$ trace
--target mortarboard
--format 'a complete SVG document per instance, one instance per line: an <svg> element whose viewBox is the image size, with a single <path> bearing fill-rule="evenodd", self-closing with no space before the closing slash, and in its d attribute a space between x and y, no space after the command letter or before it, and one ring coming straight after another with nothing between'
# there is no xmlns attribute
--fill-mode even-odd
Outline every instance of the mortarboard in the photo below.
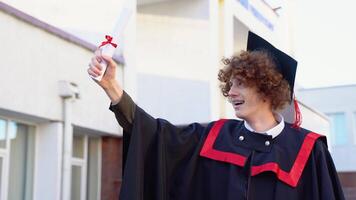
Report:
<svg viewBox="0 0 356 200"><path fill-rule="evenodd" d="M295 113L295 121L294 125L296 126L300 126L301 120L301 116L297 102L293 96L293 92L296 72L297 68L297 61L285 53L275 47L267 41L254 33L250 31L249 30L248 37L247 46L247 50L250 51L260 50L265 51L270 54L270 55L274 61L278 70L287 81L290 87L291 93L291 101L294 99Z"/></svg>
<svg viewBox="0 0 356 200"><path fill-rule="evenodd" d="M268 42L259 36L254 33L250 31L249 30L248 36L247 49L248 51L261 50L267 51L270 55L274 61L278 70L287 81L289 84L291 91L291 101L293 98L293 91L294 85L297 66L297 61L285 53L278 49Z"/></svg>

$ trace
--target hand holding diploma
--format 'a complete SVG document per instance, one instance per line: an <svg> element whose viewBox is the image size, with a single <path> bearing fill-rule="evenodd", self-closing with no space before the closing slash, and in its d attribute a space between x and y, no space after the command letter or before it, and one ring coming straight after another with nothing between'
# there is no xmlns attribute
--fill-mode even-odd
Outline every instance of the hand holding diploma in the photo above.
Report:
<svg viewBox="0 0 356 200"><path fill-rule="evenodd" d="M123 90L116 79L116 73L117 65L111 57L106 55L103 55L100 49L95 50L95 55L96 56L92 57L90 64L89 63L88 73L98 85L102 87L107 94L111 100L113 104L115 104L119 102L123 93ZM102 64L100 64L104 62L107 64L105 72L104 72ZM97 77L101 77L100 81L95 78Z"/></svg>
<svg viewBox="0 0 356 200"><path fill-rule="evenodd" d="M111 35L106 35L105 38L106 40L101 43L101 44L95 52L95 56L91 60L90 65L89 63L88 73L91 78L103 88L111 100L113 104L114 104L120 101L123 91L119 85L115 77L116 73L116 69L117 65L112 58L118 45L119 38L121 39L123 31L127 24L132 13L132 9L127 8L125 2L123 7L120 12L120 15L116 23Z"/></svg>

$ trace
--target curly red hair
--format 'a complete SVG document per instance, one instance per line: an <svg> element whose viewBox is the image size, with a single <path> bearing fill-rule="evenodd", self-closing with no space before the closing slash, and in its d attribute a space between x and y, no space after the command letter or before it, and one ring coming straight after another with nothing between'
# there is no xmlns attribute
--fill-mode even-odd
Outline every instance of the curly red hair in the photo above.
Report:
<svg viewBox="0 0 356 200"><path fill-rule="evenodd" d="M290 101L290 88L288 83L279 72L273 59L268 52L261 50L255 51L242 51L238 54L233 56L230 58L224 58L223 61L225 67L219 71L218 80L221 82L220 87L223 94L226 98L231 87L231 78L237 78L240 83L248 87L256 87L258 92L262 97L270 99L272 110L280 110L284 108L286 104Z"/></svg>

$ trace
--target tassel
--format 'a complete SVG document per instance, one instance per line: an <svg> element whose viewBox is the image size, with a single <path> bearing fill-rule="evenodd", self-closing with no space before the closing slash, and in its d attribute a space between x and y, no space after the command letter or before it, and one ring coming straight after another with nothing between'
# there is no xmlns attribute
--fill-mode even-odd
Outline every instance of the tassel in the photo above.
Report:
<svg viewBox="0 0 356 200"><path fill-rule="evenodd" d="M302 122L302 117L299 107L298 103L295 97L295 95L293 99L294 103L295 119L295 120L292 127L295 128L299 129Z"/></svg>

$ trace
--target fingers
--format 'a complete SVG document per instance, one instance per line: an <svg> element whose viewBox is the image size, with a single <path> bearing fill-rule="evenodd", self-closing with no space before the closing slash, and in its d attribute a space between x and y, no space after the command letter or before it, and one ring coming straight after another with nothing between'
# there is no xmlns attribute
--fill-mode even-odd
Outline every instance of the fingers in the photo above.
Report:
<svg viewBox="0 0 356 200"><path fill-rule="evenodd" d="M102 61L102 56L101 49L98 48L95 52L95 55L99 63Z"/></svg>
<svg viewBox="0 0 356 200"><path fill-rule="evenodd" d="M99 63L101 63L103 59L102 60L101 49L98 48L95 52L95 56L92 58L92 62L95 57L97 59L95 60ZM94 62L93 64L95 64Z"/></svg>
<svg viewBox="0 0 356 200"><path fill-rule="evenodd" d="M102 54L102 53L101 49L97 49L95 52L95 57L96 55L97 60L99 63L103 60L105 60L106 61L108 65L115 66L116 66L116 64L114 60L109 56Z"/></svg>
<svg viewBox="0 0 356 200"><path fill-rule="evenodd" d="M100 57L101 55L101 49L99 48L97 48L94 53L95 53L96 56Z"/></svg>
<svg viewBox="0 0 356 200"><path fill-rule="evenodd" d="M94 77L100 76L101 74L101 70L96 67L91 65L92 64L89 64L89 68L87 70L88 74Z"/></svg>
<svg viewBox="0 0 356 200"><path fill-rule="evenodd" d="M109 77L113 76L114 73L115 75L116 65L116 64L113 59L109 56L105 56L101 54L101 49L97 49L95 52L95 56L92 57L89 66L89 67L87 71L90 76L95 77L102 75L103 71L103 67L102 65L105 60L106 67L109 69L106 73L112 74Z"/></svg>
<svg viewBox="0 0 356 200"><path fill-rule="evenodd" d="M101 59L103 59L107 62L108 66L113 67L113 66L116 67L116 64L114 60L109 56L103 55L100 48L98 48L95 52L95 56L96 56L99 63L101 62Z"/></svg>
<svg viewBox="0 0 356 200"><path fill-rule="evenodd" d="M96 57L92 57L90 65L97 68L97 69L102 70L103 67L100 65L100 62L102 62L102 58L95 56Z"/></svg>
<svg viewBox="0 0 356 200"><path fill-rule="evenodd" d="M95 76L93 77L99 76L101 75L101 71L103 68L100 64L101 61L102 63L102 58L100 56L100 49L99 49L95 51L95 56L91 58L91 62L89 64L88 73L93 76Z"/></svg>
<svg viewBox="0 0 356 200"><path fill-rule="evenodd" d="M87 71L90 76L94 77L98 77L99 75L91 70L92 69L88 68Z"/></svg>
<svg viewBox="0 0 356 200"><path fill-rule="evenodd" d="M108 67L113 68L111 67L116 67L116 63L115 62L111 57L104 55L100 56L107 62L108 66Z"/></svg>

